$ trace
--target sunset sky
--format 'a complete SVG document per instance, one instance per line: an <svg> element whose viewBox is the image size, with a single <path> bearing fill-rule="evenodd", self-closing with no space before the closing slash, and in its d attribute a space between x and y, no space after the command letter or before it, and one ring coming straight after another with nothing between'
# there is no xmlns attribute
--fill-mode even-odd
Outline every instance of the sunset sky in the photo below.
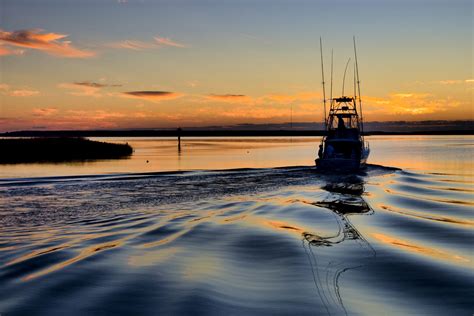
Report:
<svg viewBox="0 0 474 316"><path fill-rule="evenodd" d="M421 120L474 120L473 99L474 86L473 65L473 2L469 0L352 1L208 0L175 0L163 1L139 0L0 0L0 131L40 129L147 128L223 125L245 123L287 123L293 107L293 121L304 122L320 121L322 116L322 100L319 37L323 38L326 78L329 83L330 55L334 48L334 95L341 94L342 76L347 58L353 57L352 36L357 38L362 97L366 121ZM346 81L346 94L352 95L352 63Z"/></svg>

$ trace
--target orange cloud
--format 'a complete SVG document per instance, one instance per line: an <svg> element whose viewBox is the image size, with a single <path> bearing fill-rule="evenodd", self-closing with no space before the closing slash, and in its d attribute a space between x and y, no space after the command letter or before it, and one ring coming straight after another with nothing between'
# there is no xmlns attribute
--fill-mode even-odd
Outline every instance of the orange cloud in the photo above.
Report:
<svg viewBox="0 0 474 316"><path fill-rule="evenodd" d="M14 49L6 47L0 42L0 56L15 55L23 55L25 51L24 49Z"/></svg>
<svg viewBox="0 0 474 316"><path fill-rule="evenodd" d="M438 82L443 85L450 85L461 84L465 82L462 80L442 80Z"/></svg>
<svg viewBox="0 0 474 316"><path fill-rule="evenodd" d="M438 81L439 84L446 85L452 85L465 84L474 83L474 79L466 79L464 80L444 80Z"/></svg>
<svg viewBox="0 0 474 316"><path fill-rule="evenodd" d="M438 98L433 95L425 93L394 93L385 98L364 96L363 98L364 108L364 114L370 116L376 117L391 116L404 117L408 116L420 119L425 115L444 112L461 106L463 102L449 98Z"/></svg>
<svg viewBox="0 0 474 316"><path fill-rule="evenodd" d="M39 94L39 91L33 90L22 89L20 90L14 90L9 93L10 96L21 97L25 97L37 95Z"/></svg>
<svg viewBox="0 0 474 316"><path fill-rule="evenodd" d="M38 95L40 92L36 90L26 89L11 89L10 85L4 84L0 84L0 90L2 91L1 94L10 96L15 97L27 97L31 96Z"/></svg>
<svg viewBox="0 0 474 316"><path fill-rule="evenodd" d="M100 120L98 121L114 118L121 118L126 116L126 114L118 112L112 112L101 110L92 111L70 110L68 113L70 118L76 118L80 120L93 120L95 121Z"/></svg>
<svg viewBox="0 0 474 316"><path fill-rule="evenodd" d="M62 40L69 35L53 33L42 33L41 29L20 30L11 32L0 30L0 42L4 45L16 46L30 49L34 49L43 51L51 55L70 58L88 58L96 55L94 52L86 50L82 50L73 46L70 41Z"/></svg>
<svg viewBox="0 0 474 316"><path fill-rule="evenodd" d="M129 92L124 92L123 91L122 96L130 98L137 98L153 102L159 102L163 100L169 100L179 98L183 96L183 94L174 92L162 91L131 91Z"/></svg>

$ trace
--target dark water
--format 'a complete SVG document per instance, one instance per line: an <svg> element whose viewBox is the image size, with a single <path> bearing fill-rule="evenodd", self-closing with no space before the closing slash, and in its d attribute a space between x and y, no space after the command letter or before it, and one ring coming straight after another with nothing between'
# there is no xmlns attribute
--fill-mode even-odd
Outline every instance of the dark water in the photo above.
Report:
<svg viewBox="0 0 474 316"><path fill-rule="evenodd" d="M317 173L312 167L293 167L78 176L0 179L0 314L5 315L88 315L92 314L217 315L472 315L474 308L473 244L474 240L473 191L471 170L464 167L473 160L465 155L458 167L423 171L371 165L362 173L350 175L325 175Z"/></svg>

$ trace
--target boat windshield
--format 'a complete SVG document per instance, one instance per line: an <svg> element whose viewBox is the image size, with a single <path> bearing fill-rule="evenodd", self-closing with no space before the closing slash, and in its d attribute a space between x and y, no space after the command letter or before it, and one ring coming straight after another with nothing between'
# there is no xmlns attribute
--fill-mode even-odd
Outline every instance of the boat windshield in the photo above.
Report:
<svg viewBox="0 0 474 316"><path fill-rule="evenodd" d="M329 129L340 129L338 130L347 129L358 128L358 121L355 115L345 115L341 114L339 115L335 115L335 117L329 122L330 124Z"/></svg>

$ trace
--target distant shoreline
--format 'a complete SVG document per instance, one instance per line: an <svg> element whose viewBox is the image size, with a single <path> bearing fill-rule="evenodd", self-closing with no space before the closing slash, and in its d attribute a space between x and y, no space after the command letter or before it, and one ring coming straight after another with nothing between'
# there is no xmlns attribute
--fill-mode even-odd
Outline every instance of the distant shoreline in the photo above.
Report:
<svg viewBox="0 0 474 316"><path fill-rule="evenodd" d="M253 136L264 137L280 137L289 136L293 137L304 136L323 136L325 132L320 130L251 130L188 130L184 129L180 131L176 130L85 130L55 131L21 131L0 133L0 137L8 138L9 137L89 137L175 137L179 136L186 137L249 137ZM380 131L371 131L363 134L367 136L388 135L474 135L474 129L472 130L449 130L427 131L388 132Z"/></svg>

